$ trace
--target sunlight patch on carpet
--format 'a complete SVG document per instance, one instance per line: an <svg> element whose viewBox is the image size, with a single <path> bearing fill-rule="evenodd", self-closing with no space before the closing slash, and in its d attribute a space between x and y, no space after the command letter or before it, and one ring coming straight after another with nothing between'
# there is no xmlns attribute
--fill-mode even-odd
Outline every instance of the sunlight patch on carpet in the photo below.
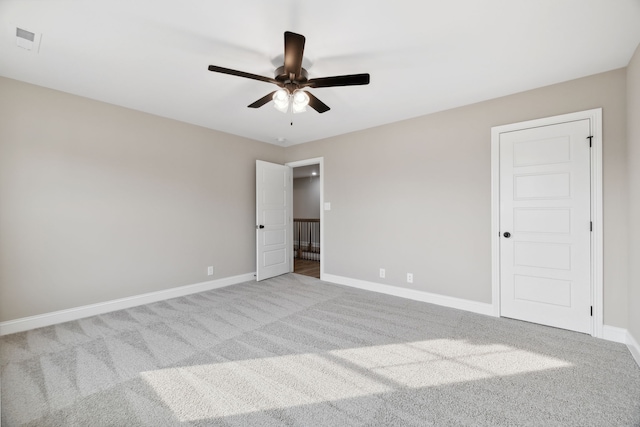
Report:
<svg viewBox="0 0 640 427"><path fill-rule="evenodd" d="M192 421L334 401L400 390L439 386L569 367L571 363L555 358L500 344L480 345L458 340L441 339L415 342L336 350L320 353L299 354L166 369L143 372L141 376L155 391L166 406L170 408L181 421Z"/></svg>

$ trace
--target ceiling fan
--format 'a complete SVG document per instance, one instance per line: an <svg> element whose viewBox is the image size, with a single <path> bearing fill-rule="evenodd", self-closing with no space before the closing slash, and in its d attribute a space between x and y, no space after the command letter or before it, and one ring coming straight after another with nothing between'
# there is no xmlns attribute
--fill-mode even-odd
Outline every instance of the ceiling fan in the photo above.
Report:
<svg viewBox="0 0 640 427"><path fill-rule="evenodd" d="M302 35L287 31L284 35L284 65L276 69L274 78L267 77L217 66L209 65L208 70L214 72L232 75L272 83L281 88L268 94L249 105L248 108L258 108L273 100L275 108L285 113L289 110L289 104L294 114L305 111L307 105L320 113L328 111L329 107L304 88L320 88L340 86L365 85L369 84L371 76L367 73L308 79L308 73L302 66L305 39Z"/></svg>

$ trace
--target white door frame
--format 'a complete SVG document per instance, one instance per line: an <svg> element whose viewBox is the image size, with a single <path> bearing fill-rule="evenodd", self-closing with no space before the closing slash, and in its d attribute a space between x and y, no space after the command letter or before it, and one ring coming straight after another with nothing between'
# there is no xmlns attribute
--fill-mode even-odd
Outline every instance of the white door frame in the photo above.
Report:
<svg viewBox="0 0 640 427"><path fill-rule="evenodd" d="M500 317L500 241L499 237L500 211L500 175L499 162L500 158L499 141L501 133L586 119L590 120L592 138L591 161L591 217L593 224L593 231L591 235L591 300L593 307L593 313L591 335L599 338L603 338L603 296L604 292L603 269L603 243L602 146L602 108L589 110L550 117L500 126L491 127L491 211L492 223L491 227L492 239L492 298L493 312L496 317Z"/></svg>
<svg viewBox="0 0 640 427"><path fill-rule="evenodd" d="M285 163L285 165L293 168L310 165L319 164L320 194L320 280L324 280L324 264L323 260L325 257L326 251L324 241L324 232L325 228L324 213L324 164L323 166L324 158L322 157L321 157ZM290 260L291 271L293 271L294 262L293 255L293 233L291 233L290 243L289 241L291 258Z"/></svg>

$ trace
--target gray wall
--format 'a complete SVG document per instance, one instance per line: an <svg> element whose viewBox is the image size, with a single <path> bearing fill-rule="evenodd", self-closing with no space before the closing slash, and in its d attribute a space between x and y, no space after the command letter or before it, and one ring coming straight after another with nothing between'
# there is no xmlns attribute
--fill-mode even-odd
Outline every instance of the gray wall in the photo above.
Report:
<svg viewBox="0 0 640 427"><path fill-rule="evenodd" d="M255 271L255 159L283 162L282 148L7 79L0 78L0 316L3 321L185 285ZM208 265L216 267L214 277L206 276Z"/></svg>
<svg viewBox="0 0 640 427"><path fill-rule="evenodd" d="M629 248L638 266L638 244L627 240L629 177L633 180L631 209L636 218L639 203L636 170L640 169L637 124L630 123L631 151L627 164L626 68L414 119L285 149L6 79L0 78L0 321L4 321L208 280L206 265L215 265L215 279L254 271L255 159L279 162L325 157L325 200L332 203L332 210L325 213L325 273L405 287L405 272L415 273L412 288L487 303L491 301L490 240L490 127L498 125L599 107L604 111L605 324L632 328L639 337L639 318L627 301L638 301L638 270L629 269ZM638 117L638 53L630 69L630 117ZM379 267L387 268L387 279L378 279ZM634 282L629 289L627 278L629 271Z"/></svg>
<svg viewBox="0 0 640 427"><path fill-rule="evenodd" d="M293 179L293 212L294 218L311 219L320 219L320 181L319 176L314 176L310 177Z"/></svg>
<svg viewBox="0 0 640 427"><path fill-rule="evenodd" d="M626 79L626 69L620 69L605 73L392 124L288 148L285 153L287 162L324 156L325 202L331 202L331 211L325 212L324 271L330 274L404 287L487 303L491 302L490 129L494 126L595 108L603 107L604 135L605 322L609 325L627 327L627 262ZM414 284L410 286L405 281L407 271L414 274ZM379 267L386 267L386 280L378 277Z"/></svg>
<svg viewBox="0 0 640 427"><path fill-rule="evenodd" d="M629 262L629 296L628 300L629 308L629 322L628 329L636 340L640 344L640 225L638 221L640 217L640 45L639 45L627 69L627 83L628 91L627 95L628 115L628 143L629 203L630 207L629 212L629 247L630 251Z"/></svg>

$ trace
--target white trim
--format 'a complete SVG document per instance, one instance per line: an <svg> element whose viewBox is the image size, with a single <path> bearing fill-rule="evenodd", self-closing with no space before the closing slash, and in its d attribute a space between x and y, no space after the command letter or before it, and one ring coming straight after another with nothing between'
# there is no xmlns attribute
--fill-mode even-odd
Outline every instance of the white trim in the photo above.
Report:
<svg viewBox="0 0 640 427"><path fill-rule="evenodd" d="M627 342L627 337L628 333L626 329L607 325L603 325L601 338L605 340L626 344Z"/></svg>
<svg viewBox="0 0 640 427"><path fill-rule="evenodd" d="M638 343L627 329L605 325L603 325L602 330L603 336L600 338L610 341L621 343L626 345L635 361L640 368L640 346Z"/></svg>
<svg viewBox="0 0 640 427"><path fill-rule="evenodd" d="M285 163L285 165L293 168L317 164L319 165L320 191L320 246L321 250L320 263L320 279L324 281L324 264L323 259L326 259L326 246L324 240L325 223L324 216L324 157L318 157L309 159L296 161ZM293 258L293 236L291 236L290 242L291 264L291 271L293 272L294 261Z"/></svg>
<svg viewBox="0 0 640 427"><path fill-rule="evenodd" d="M491 129L491 237L492 275L492 297L493 315L500 318L500 241L499 237L500 229L500 200L499 196L500 182L500 170L499 166L500 162L499 147L499 133L495 127Z"/></svg>
<svg viewBox="0 0 640 427"><path fill-rule="evenodd" d="M365 290L433 304L437 305L495 317L500 317L495 315L494 305L421 291L382 284L329 274L325 274L323 281ZM626 344L632 356L640 368L640 346L634 338L626 329L607 325L602 325L601 330L602 335L598 338L619 343Z"/></svg>
<svg viewBox="0 0 640 427"><path fill-rule="evenodd" d="M614 342L621 343L626 345L635 361L640 368L640 346L638 343L627 329L606 325L602 325L602 339Z"/></svg>
<svg viewBox="0 0 640 427"><path fill-rule="evenodd" d="M640 367L640 345L634 338L629 331L628 333L627 331L627 336L626 343L632 355L639 367Z"/></svg>
<svg viewBox="0 0 640 427"><path fill-rule="evenodd" d="M329 274L325 274L322 280L328 282L385 294L428 303L490 316L494 316L493 306L491 304L468 300L411 289L404 288L340 276Z"/></svg>
<svg viewBox="0 0 640 427"><path fill-rule="evenodd" d="M604 313L603 298L604 292L603 269L603 207L602 184L603 180L602 157L602 108L589 110L495 127L491 127L491 213L492 221L491 225L492 241L492 311L495 316L500 316L500 288L499 225L500 221L499 214L500 201L499 196L499 138L501 133L566 122L589 119L593 136L591 155L591 217L593 221L593 231L591 235L591 295L593 307L593 318L591 330L591 335L603 339Z"/></svg>
<svg viewBox="0 0 640 427"><path fill-rule="evenodd" d="M235 276L189 285L182 286L164 290L88 305L18 319L4 322L0 322L0 336L52 325L119 310L197 293L255 280L255 272Z"/></svg>

